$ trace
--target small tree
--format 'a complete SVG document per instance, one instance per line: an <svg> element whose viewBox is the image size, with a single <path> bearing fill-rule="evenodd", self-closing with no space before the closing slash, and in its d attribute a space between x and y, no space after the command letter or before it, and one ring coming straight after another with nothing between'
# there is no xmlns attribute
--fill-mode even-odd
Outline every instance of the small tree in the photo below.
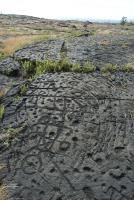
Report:
<svg viewBox="0 0 134 200"><path fill-rule="evenodd" d="M125 17L123 16L120 23L123 27L127 22L127 17Z"/></svg>

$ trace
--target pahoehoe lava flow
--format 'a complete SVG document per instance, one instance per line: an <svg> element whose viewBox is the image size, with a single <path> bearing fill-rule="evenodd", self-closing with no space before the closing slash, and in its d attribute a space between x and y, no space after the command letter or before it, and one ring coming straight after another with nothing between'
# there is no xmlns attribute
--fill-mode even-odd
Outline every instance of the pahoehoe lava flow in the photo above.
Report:
<svg viewBox="0 0 134 200"><path fill-rule="evenodd" d="M133 125L134 103L132 76L128 77L124 76L123 78L128 80L124 88L119 87L117 82L97 75L67 73L53 74L49 73L40 77L31 84L29 89L19 105L11 105L9 110L3 120L4 126L17 124L18 126L25 123L26 127L18 137L18 139L12 143L10 148L3 149L2 158L2 162L6 167L3 172L3 179L6 184L16 184L15 188L9 188L10 199L14 199L18 198L31 200L48 199L68 199L72 200L79 199L96 199L100 200L109 199L133 199L134 195L133 191L134 185L134 170L133 163L134 149L133 144L134 140L133 135ZM115 80L121 81L120 76L116 75Z"/></svg>
<svg viewBox="0 0 134 200"><path fill-rule="evenodd" d="M120 70L123 64L133 63L134 37L131 33L127 35L124 28L120 34L118 28L113 34L105 32L98 34L80 35L71 37L54 39L29 45L17 51L11 56L5 58L0 61L0 154L0 192L1 190L1 184L5 186L7 200L134 200L134 67L132 72L124 71ZM97 70L91 73L80 73L60 71L45 73L30 79L23 75L22 62L28 61L34 65L38 61L42 61L48 59L56 61L60 61L61 55L66 57L73 63L82 65L87 61L91 61L95 65ZM113 66L118 64L119 70L102 74L101 69L106 63L113 63ZM39 19L41 24L39 28L45 25L51 25L52 21L44 22L43 19ZM34 22L28 22L29 26L36 28L34 24L37 19L31 18ZM60 24L60 28L67 23L55 22ZM6 90L3 96L2 92L6 87ZM72 27L71 21L67 26ZM88 24L94 28L95 24ZM73 28L77 29L78 24ZM15 21L16 25L19 21Z"/></svg>

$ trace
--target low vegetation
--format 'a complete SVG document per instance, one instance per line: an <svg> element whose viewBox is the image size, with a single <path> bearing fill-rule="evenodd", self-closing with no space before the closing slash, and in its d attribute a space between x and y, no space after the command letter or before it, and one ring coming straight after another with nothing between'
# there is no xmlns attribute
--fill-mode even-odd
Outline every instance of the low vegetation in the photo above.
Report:
<svg viewBox="0 0 134 200"><path fill-rule="evenodd" d="M4 135L4 137L3 141L4 145L9 146L12 142L16 140L17 142L19 133L23 130L26 125L27 124L24 124L20 127L15 128L11 127L11 126L6 129L5 129L2 131Z"/></svg>
<svg viewBox="0 0 134 200"><path fill-rule="evenodd" d="M25 60L27 61L21 61L22 70L22 74L23 78L25 78L30 74L34 74L35 72L35 62L29 61Z"/></svg>
<svg viewBox="0 0 134 200"><path fill-rule="evenodd" d="M49 60L41 61L31 62L33 61L26 61L22 62L22 69L24 70L25 78L29 79L27 80L32 80L36 78L38 76L44 73L49 72L69 72L88 73L95 72L96 68L91 62L88 62L86 63L82 66L79 65L81 64L74 64L70 62L66 57L65 59L58 61Z"/></svg>
<svg viewBox="0 0 134 200"><path fill-rule="evenodd" d="M34 30L33 29L33 33L28 33L26 36L26 33L16 32L12 30L8 30L7 32L2 32L1 35L6 35L8 31L9 33L9 37L6 39L2 41L2 48L0 51L0 59L2 59L6 56L8 56L12 55L15 51L24 47L31 44L43 41L46 41L52 39L60 38L77 37L84 36L85 34L88 36L94 35L95 33L95 31L92 31L88 33L83 33L79 30L68 29L66 30L57 30L55 29L51 30L47 29L49 30L45 30L45 32L38 31L38 33L36 34L34 34Z"/></svg>
<svg viewBox="0 0 134 200"><path fill-rule="evenodd" d="M86 62L82 67L80 64L76 63L74 64L70 62L66 57L65 59L58 61L49 60L33 62L31 61L26 61L22 63L22 67L25 72L24 73L26 78L30 81L31 81L40 75L49 72L53 73L56 72L66 72L85 73L92 73L96 71L96 66L91 62ZM129 72L134 73L134 64L132 63L122 66L122 67L111 63L107 63L100 69L101 73L108 73L121 72L121 71L125 72Z"/></svg>
<svg viewBox="0 0 134 200"><path fill-rule="evenodd" d="M20 95L22 95L22 96L27 92L28 88L28 83L27 85L26 83L22 85L20 89Z"/></svg>
<svg viewBox="0 0 134 200"><path fill-rule="evenodd" d="M14 98L14 103L16 103L20 102L23 97L26 93L28 89L28 83L25 83L20 86L20 90L16 96Z"/></svg>
<svg viewBox="0 0 134 200"><path fill-rule="evenodd" d="M13 100L15 104L16 103L17 103L21 101L22 97L23 96L17 95L16 95Z"/></svg>
<svg viewBox="0 0 134 200"><path fill-rule="evenodd" d="M96 71L96 68L94 64L90 62L86 62L83 67L84 68L82 68L84 73L91 73Z"/></svg>
<svg viewBox="0 0 134 200"><path fill-rule="evenodd" d="M8 146L11 142L12 141L16 138L20 130L18 129L20 128L13 128L11 127L7 129L6 132L6 137L7 135L6 140L4 143L5 144Z"/></svg>
<svg viewBox="0 0 134 200"><path fill-rule="evenodd" d="M85 26L85 22L79 22L81 21L73 22L66 22L52 21L44 20L44 22L43 22L38 19L36 19L35 23L24 23L22 18L21 20L21 17L19 23L17 23L15 15L14 17L14 21L15 23L13 27L12 23L8 23L7 19L3 17L1 20L0 33L1 38L0 45L0 59L3 58L3 55L11 55L17 50L24 47L26 45L32 44L33 43L51 39L74 37L89 36L89 37L95 35L114 35L133 34L134 28L134 22L132 21L129 22L126 17L122 17L122 18L119 25L118 24L114 25L101 23L96 23L90 24ZM125 31L122 31L122 26ZM105 42L104 45L108 45ZM124 28L128 28L128 30L126 29Z"/></svg>
<svg viewBox="0 0 134 200"><path fill-rule="evenodd" d="M2 104L0 104L0 121L3 117L5 112L5 106Z"/></svg>
<svg viewBox="0 0 134 200"><path fill-rule="evenodd" d="M0 183L0 200L7 200L7 186L2 183Z"/></svg>
<svg viewBox="0 0 134 200"><path fill-rule="evenodd" d="M134 73L134 63L129 63L127 64L122 67L122 71L125 72L129 72Z"/></svg>
<svg viewBox="0 0 134 200"><path fill-rule="evenodd" d="M101 69L101 73L110 73L119 72L134 73L134 63L129 63L125 65L121 66L116 65L109 63L107 64L103 67Z"/></svg>
<svg viewBox="0 0 134 200"><path fill-rule="evenodd" d="M12 39L12 37L4 41L3 44L4 47L1 53L2 55L6 55L6 56L10 55L16 51L17 50L24 47L26 45L30 45L28 44L35 43L41 41L48 40L49 38L49 36L45 35L24 35L20 36L14 37Z"/></svg>
<svg viewBox="0 0 134 200"><path fill-rule="evenodd" d="M105 64L105 66L101 68L101 72L103 73L107 73L110 72L111 73L119 71L119 67L120 66L116 65L110 63L106 63L108 64Z"/></svg>
<svg viewBox="0 0 134 200"><path fill-rule="evenodd" d="M0 97L1 99L4 95L5 97L6 91L5 89L0 89Z"/></svg>
<svg viewBox="0 0 134 200"><path fill-rule="evenodd" d="M81 68L80 64L76 64L72 66L72 71L77 73L81 73L82 71L82 66Z"/></svg>
<svg viewBox="0 0 134 200"><path fill-rule="evenodd" d="M5 54L2 52L0 52L0 60L1 60L5 58Z"/></svg>

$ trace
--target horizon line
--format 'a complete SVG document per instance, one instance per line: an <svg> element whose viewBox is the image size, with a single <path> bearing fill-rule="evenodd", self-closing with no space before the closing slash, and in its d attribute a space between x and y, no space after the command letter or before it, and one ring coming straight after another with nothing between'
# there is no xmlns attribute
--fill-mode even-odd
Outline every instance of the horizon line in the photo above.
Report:
<svg viewBox="0 0 134 200"><path fill-rule="evenodd" d="M111 22L109 21L114 22L120 22L121 20L122 19L118 19L102 18L95 18L87 17L83 18L79 17L59 17L49 18L41 16L30 15L26 14L27 15L22 14L8 13L3 13L1 10L0 15L12 15L16 16L14 15L18 16L16 15L21 16L25 16L37 18L49 20L61 20L65 21L69 20L80 21L94 21L95 19L95 22L100 22L98 21L103 22L101 21L107 22ZM127 18L127 20L132 21L134 20L134 19Z"/></svg>

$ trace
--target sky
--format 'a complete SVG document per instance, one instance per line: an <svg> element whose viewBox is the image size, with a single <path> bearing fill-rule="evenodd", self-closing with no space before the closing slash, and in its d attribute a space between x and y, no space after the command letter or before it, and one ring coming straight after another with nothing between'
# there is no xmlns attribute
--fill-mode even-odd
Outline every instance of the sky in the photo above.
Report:
<svg viewBox="0 0 134 200"><path fill-rule="evenodd" d="M119 20L124 16L128 18L129 19L134 19L134 0L0 0L0 13L5 14L16 14L27 15L46 18L53 19L104 19Z"/></svg>

